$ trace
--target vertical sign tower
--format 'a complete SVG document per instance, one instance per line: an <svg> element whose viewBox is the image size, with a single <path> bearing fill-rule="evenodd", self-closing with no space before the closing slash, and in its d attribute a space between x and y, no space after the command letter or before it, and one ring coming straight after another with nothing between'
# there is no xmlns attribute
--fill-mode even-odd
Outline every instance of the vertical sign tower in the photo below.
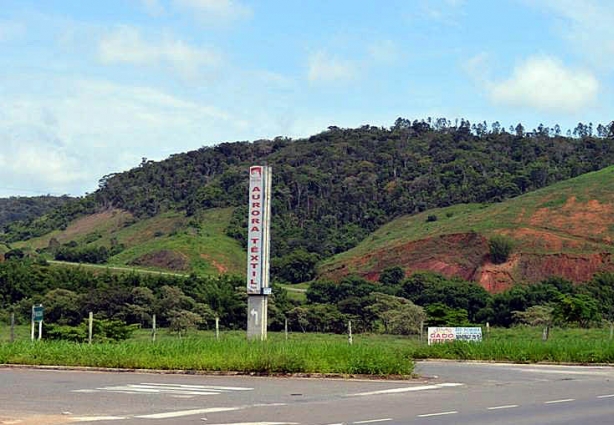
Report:
<svg viewBox="0 0 614 425"><path fill-rule="evenodd" d="M272 173L270 167L264 166L251 166L249 172L250 179L249 194L249 204L247 250L247 288L248 300L247 323L247 338L265 340L267 336L267 312L268 302L267 297L271 292L269 285L270 218L271 212L271 189Z"/></svg>

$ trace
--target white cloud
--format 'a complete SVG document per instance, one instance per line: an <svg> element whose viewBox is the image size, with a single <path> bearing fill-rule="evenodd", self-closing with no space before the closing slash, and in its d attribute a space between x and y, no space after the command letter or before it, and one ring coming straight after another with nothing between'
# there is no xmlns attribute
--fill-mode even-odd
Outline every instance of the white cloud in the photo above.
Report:
<svg viewBox="0 0 614 425"><path fill-rule="evenodd" d="M0 138L3 148L0 153L0 195L46 193L79 195L96 189L98 180L105 174L122 171L137 165L142 157L159 160L171 154L196 149L205 144L220 141L245 124L216 107L177 97L156 89L113 84L105 81L87 80L74 81L66 79L45 82L44 96L36 92L12 94L4 90L3 101L4 108L0 118ZM6 191L11 188L17 189L12 194ZM26 189L34 192L24 193Z"/></svg>
<svg viewBox="0 0 614 425"><path fill-rule="evenodd" d="M562 38L566 39L577 49L580 54L584 55L596 65L600 66L605 65L610 67L614 66L614 11L611 0L524 0L530 4L539 7L548 11L553 17L558 19L557 27Z"/></svg>
<svg viewBox="0 0 614 425"><path fill-rule="evenodd" d="M313 54L309 57L308 72L308 79L313 82L341 82L355 79L358 73L357 64L351 61L342 59L328 55L325 51L320 51Z"/></svg>
<svg viewBox="0 0 614 425"><path fill-rule="evenodd" d="M367 47L367 51L371 59L380 62L390 63L394 62L399 59L400 54L399 50L394 42L390 40L380 40L382 41L371 42Z"/></svg>
<svg viewBox="0 0 614 425"><path fill-rule="evenodd" d="M118 63L125 63L137 65L149 65L166 64L186 78L195 78L203 68L218 66L222 60L220 55L214 49L193 47L181 40L172 38L168 34L155 41L145 40L138 29L128 26L121 26L104 36L99 42L99 57L102 62L107 64Z"/></svg>
<svg viewBox="0 0 614 425"><path fill-rule="evenodd" d="M253 12L250 8L234 0L174 0L175 6L193 13L197 19L206 24L218 24L222 21L226 22L251 17Z"/></svg>
<svg viewBox="0 0 614 425"><path fill-rule="evenodd" d="M517 66L509 79L496 83L490 83L488 89L491 99L496 103L513 106L533 108L544 111L554 111L570 113L577 112L590 105L595 101L599 87L599 81L589 72L567 68L558 60L548 57L532 57Z"/></svg>

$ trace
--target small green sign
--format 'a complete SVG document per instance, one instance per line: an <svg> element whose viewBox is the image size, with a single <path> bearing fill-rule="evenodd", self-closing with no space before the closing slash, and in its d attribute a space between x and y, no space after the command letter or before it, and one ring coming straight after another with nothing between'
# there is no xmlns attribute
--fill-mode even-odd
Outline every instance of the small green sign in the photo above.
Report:
<svg viewBox="0 0 614 425"><path fill-rule="evenodd" d="M32 320L35 321L39 321L37 322L43 321L44 306L40 305L38 306L33 306L32 313Z"/></svg>

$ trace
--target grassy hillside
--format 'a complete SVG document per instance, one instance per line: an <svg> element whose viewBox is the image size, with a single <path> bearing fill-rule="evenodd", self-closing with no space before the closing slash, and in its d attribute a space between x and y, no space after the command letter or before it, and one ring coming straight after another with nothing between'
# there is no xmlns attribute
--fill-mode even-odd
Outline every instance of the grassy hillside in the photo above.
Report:
<svg viewBox="0 0 614 425"><path fill-rule="evenodd" d="M495 234L505 234L515 241L515 251L518 255L529 256L566 255L571 259L593 254L604 254L607 262L614 251L614 186L614 166L598 171L589 173L507 201L491 205L467 204L431 210L416 215L401 217L387 224L372 234L356 247L323 263L320 268L320 274L332 277L354 273L374 277L386 266L420 264L431 270L437 261L447 264L451 261L462 267L464 258L468 270L488 265L487 239Z"/></svg>
<svg viewBox="0 0 614 425"><path fill-rule="evenodd" d="M194 272L207 274L232 273L244 273L245 253L237 241L224 234L232 215L232 208L206 210L194 217L185 218L185 214L177 212L168 212L149 218L137 220L128 212L115 209L83 217L70 223L64 231L57 230L46 235L23 242L15 243L11 246L31 250L39 250L50 246L50 242L54 239L61 244L73 242L80 246L105 246L124 245L124 250L109 259L108 266L127 266L155 270L169 270L184 273Z"/></svg>

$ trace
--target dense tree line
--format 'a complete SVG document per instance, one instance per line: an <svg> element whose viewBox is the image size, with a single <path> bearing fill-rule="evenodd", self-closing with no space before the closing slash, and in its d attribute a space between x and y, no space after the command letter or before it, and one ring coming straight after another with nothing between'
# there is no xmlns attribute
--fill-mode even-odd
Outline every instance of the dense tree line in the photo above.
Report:
<svg viewBox="0 0 614 425"><path fill-rule="evenodd" d="M68 196L55 196L47 195L45 196L24 197L26 196L16 197L0 198L0 227L19 221L23 221L27 222L33 220L75 199Z"/></svg>
<svg viewBox="0 0 614 425"><path fill-rule="evenodd" d="M406 278L399 267L385 270L378 283L350 276L338 283L315 280L306 292L306 302L291 301L284 290L275 285L269 304L269 329L283 330L286 320L292 331L345 333L350 320L355 332L378 332L407 335L420 333L421 326L457 326L489 323L494 326L511 326L516 324L576 326L587 327L601 324L603 320L614 321L614 273L601 273L583 285L575 285L557 276L538 283L515 286L503 292L492 295L477 284L428 272L416 273ZM78 268L51 267L42 262L16 258L0 264L0 321L6 320L10 311L17 312L22 321L28 321L31 305L41 303L45 308L45 322L55 326L70 326L74 328L51 328L57 335L74 339L83 338L83 323L91 310L97 319L109 321L111 332L121 331L112 321L148 327L155 313L159 325L180 333L189 327L211 328L217 316L224 329L244 329L246 322L246 297L243 278L228 276L211 277L154 275L130 273L112 274L107 271L97 274Z"/></svg>
<svg viewBox="0 0 614 425"><path fill-rule="evenodd" d="M221 144L171 156L164 161L156 162L144 159L138 167L126 172L104 176L96 192L66 204L38 219L5 225L3 237L5 241L21 240L64 227L77 216L110 206L128 210L138 217L149 216L171 209L183 210L188 216L208 207L237 206L228 234L242 241L245 237L246 205L249 164L266 163L273 167L274 193L273 200L272 249L276 270L289 282L305 280L314 271L304 268L315 261L351 248L376 228L396 216L459 203L476 202L496 202L610 165L614 163L614 124L605 125L581 124L564 136L558 125L551 128L541 125L531 131L519 124L508 129L498 123L471 123L466 120L452 122L445 119L409 120L400 118L389 128L366 126L354 129L331 127L326 131L306 139L292 140L286 138Z"/></svg>

